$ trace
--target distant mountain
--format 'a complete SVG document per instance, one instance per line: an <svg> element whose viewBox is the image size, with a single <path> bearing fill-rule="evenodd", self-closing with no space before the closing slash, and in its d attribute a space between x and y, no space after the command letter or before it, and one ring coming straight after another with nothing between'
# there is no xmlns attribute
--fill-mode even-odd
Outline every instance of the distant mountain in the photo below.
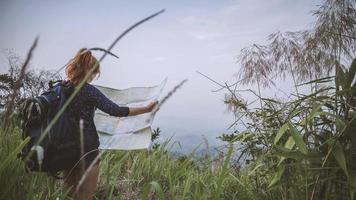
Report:
<svg viewBox="0 0 356 200"><path fill-rule="evenodd" d="M196 153L201 152L207 149L208 148L210 153L215 147L217 147L223 145L224 143L219 140L214 136L210 135L207 136L203 135L199 135L193 132L187 134L181 135L177 134L172 136L167 134L163 131L161 134L161 141L163 141L167 139L172 137L171 142L172 146L169 146L169 151L172 152L179 152L183 154L189 154L194 150L196 149Z"/></svg>
<svg viewBox="0 0 356 200"><path fill-rule="evenodd" d="M226 130L223 125L220 125L215 122L208 123L198 119L193 118L189 119L173 117L168 117L166 118L162 118L158 120L153 124L153 128L158 127L161 129L160 141L163 141L172 138L172 142L173 141L180 144L174 144L170 151L180 152L184 154L188 154L192 151L197 147L200 146L200 148L206 146L205 142L208 142L208 146L219 146L223 144L220 140L215 138L226 132Z"/></svg>

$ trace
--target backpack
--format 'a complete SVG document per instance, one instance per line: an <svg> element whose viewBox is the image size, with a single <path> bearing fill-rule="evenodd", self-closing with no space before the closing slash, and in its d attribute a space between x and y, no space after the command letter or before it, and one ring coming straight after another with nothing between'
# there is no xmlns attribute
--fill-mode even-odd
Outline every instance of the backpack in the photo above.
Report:
<svg viewBox="0 0 356 200"><path fill-rule="evenodd" d="M63 113L49 130L47 135L43 135L46 128L63 106L66 101L73 92L75 87L67 81L50 81L48 90L44 92L38 97L26 99L23 104L21 112L22 117L22 139L29 137L30 139L26 146L22 150L19 156L25 163L26 171L45 172L56 177L57 172L67 169L70 169L75 166L80 158L80 142L79 137L80 133L79 126L79 114L73 110L72 103L65 109ZM43 137L43 141L39 141L41 137Z"/></svg>

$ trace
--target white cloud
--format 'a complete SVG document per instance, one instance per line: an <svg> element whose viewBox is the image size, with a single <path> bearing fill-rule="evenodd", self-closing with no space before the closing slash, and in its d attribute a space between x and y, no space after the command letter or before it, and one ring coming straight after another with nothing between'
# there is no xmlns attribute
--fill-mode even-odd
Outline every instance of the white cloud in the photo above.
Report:
<svg viewBox="0 0 356 200"><path fill-rule="evenodd" d="M192 15L188 16L187 16L181 19L180 22L187 25L193 25L196 21L196 17Z"/></svg>
<svg viewBox="0 0 356 200"><path fill-rule="evenodd" d="M200 32L202 33L198 33L194 34L195 38L199 40L212 40L217 38L221 35L220 34L211 32Z"/></svg>
<svg viewBox="0 0 356 200"><path fill-rule="evenodd" d="M160 56L158 57L152 58L152 60L150 61L155 62L162 62L168 60L168 57Z"/></svg>
<svg viewBox="0 0 356 200"><path fill-rule="evenodd" d="M310 9L310 6L305 6L302 4L297 4L281 0L264 1L258 0L247 1L239 0L223 4L219 7L209 8L202 8L199 10L193 10L188 13L186 17L181 18L179 21L184 27L185 32L193 38L197 40L216 42L223 42L228 38L232 39L240 36L244 36L244 40L249 40L256 39L254 35L259 35L260 37L259 41L266 39L267 35L278 30L284 31L289 30L293 31L305 28L305 21L311 17L305 11L306 8ZM296 7L292 8L291 9L291 5ZM312 4L310 1L308 4Z"/></svg>

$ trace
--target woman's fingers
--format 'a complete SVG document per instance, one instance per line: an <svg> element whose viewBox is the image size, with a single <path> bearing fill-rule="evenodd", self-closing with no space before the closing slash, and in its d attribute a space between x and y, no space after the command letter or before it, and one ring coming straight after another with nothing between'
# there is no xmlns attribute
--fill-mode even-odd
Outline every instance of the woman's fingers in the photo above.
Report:
<svg viewBox="0 0 356 200"><path fill-rule="evenodd" d="M152 103L151 101L147 107L149 112L150 112L158 105L158 101L153 101Z"/></svg>

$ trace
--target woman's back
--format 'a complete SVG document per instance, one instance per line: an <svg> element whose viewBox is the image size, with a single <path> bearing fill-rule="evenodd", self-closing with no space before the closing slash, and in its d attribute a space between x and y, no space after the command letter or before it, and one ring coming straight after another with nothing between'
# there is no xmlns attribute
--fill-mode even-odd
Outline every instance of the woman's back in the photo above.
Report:
<svg viewBox="0 0 356 200"><path fill-rule="evenodd" d="M99 144L98 136L96 130L94 122L94 113L96 108L97 108L106 113L113 116L123 117L129 114L129 107L121 107L116 104L106 97L104 94L91 84L85 83L78 93L73 102L72 106L73 112L77 113L80 119L83 120L84 145L86 150L90 150L94 148L98 148Z"/></svg>

